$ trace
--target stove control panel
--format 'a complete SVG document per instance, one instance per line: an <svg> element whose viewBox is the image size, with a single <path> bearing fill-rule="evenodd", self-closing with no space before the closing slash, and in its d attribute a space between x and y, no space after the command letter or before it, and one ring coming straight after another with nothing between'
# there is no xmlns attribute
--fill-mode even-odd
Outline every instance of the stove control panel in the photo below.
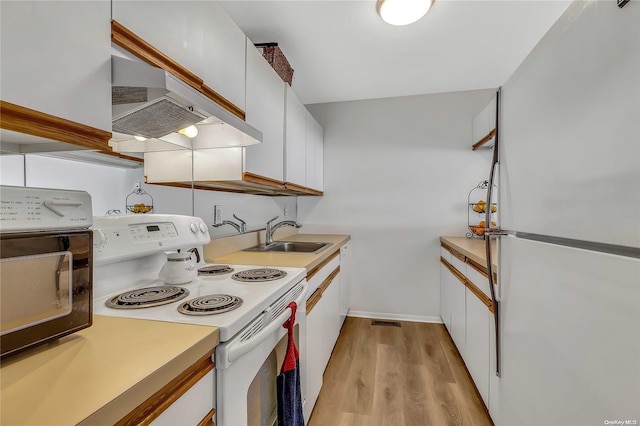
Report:
<svg viewBox="0 0 640 426"><path fill-rule="evenodd" d="M134 242L142 242L159 240L163 240L171 238L177 238L178 234L175 225L171 222L167 222L163 223L150 223L129 225L129 230L131 237Z"/></svg>
<svg viewBox="0 0 640 426"><path fill-rule="evenodd" d="M202 219L197 217L178 215L145 214L143 215L123 215L94 217L94 262L98 265L139 258L177 249L188 249L192 247L199 247L211 242L208 228ZM192 232L195 227L196 232Z"/></svg>

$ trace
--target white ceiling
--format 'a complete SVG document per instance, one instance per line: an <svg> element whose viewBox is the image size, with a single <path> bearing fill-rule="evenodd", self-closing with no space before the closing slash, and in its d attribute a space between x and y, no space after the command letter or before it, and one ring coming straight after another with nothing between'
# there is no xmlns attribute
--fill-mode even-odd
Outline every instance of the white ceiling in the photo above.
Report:
<svg viewBox="0 0 640 426"><path fill-rule="evenodd" d="M413 24L403 27L394 27L383 22L376 13L375 0L261 0L255 1L234 0L220 2L253 43L277 42L294 69L293 88L304 104L495 88L503 84L571 2L560 0L500 0L496 1L474 0L437 0L425 17Z"/></svg>

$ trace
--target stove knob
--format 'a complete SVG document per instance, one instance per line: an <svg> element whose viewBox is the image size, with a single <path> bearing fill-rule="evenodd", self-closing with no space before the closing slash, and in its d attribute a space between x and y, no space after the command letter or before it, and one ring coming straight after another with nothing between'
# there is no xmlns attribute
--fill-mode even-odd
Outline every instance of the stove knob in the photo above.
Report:
<svg viewBox="0 0 640 426"><path fill-rule="evenodd" d="M191 232L195 234L196 233L198 232L198 227L195 222L190 222L190 226Z"/></svg>
<svg viewBox="0 0 640 426"><path fill-rule="evenodd" d="M93 229L93 245L98 248L100 248L104 246L106 242L106 237L101 229Z"/></svg>
<svg viewBox="0 0 640 426"><path fill-rule="evenodd" d="M200 226L200 231L205 234L208 233L208 229L207 227L204 223L200 223L199 228Z"/></svg>

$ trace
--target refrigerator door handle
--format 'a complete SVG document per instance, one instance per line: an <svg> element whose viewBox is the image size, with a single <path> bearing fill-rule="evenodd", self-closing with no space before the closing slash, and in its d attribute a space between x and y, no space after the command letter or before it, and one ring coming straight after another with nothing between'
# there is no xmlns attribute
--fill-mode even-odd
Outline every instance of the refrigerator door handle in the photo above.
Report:
<svg viewBox="0 0 640 426"><path fill-rule="evenodd" d="M496 292L493 271L493 265L491 245L491 240L492 236L498 237L502 232L500 228L491 228L491 210L496 167L499 165L499 129L500 103L501 87L496 91L496 126L495 141L493 151L493 156L489 179L489 183L487 189L486 204L490 207L486 209L485 218L486 227L485 234L485 244L489 285L494 312L495 339L496 361L495 375L500 377L501 373L500 315L500 303L496 296Z"/></svg>

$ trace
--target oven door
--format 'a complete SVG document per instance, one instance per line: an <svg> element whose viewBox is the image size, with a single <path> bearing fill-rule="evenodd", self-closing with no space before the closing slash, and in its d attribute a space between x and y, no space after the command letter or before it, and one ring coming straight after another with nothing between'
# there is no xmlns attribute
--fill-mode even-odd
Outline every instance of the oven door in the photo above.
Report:
<svg viewBox="0 0 640 426"><path fill-rule="evenodd" d="M258 318L230 340L216 347L217 399L216 425L221 426L271 426L277 423L276 381L283 363L287 345L287 332L283 325L291 314L291 309L285 307L293 300L298 306L294 331L295 338L300 358L301 391L303 405L306 397L306 296L307 282L302 280Z"/></svg>
<svg viewBox="0 0 640 426"><path fill-rule="evenodd" d="M88 230L72 231L18 233L0 235L0 342L1 356L6 356L35 345L66 335L90 326L92 321L92 232Z"/></svg>

